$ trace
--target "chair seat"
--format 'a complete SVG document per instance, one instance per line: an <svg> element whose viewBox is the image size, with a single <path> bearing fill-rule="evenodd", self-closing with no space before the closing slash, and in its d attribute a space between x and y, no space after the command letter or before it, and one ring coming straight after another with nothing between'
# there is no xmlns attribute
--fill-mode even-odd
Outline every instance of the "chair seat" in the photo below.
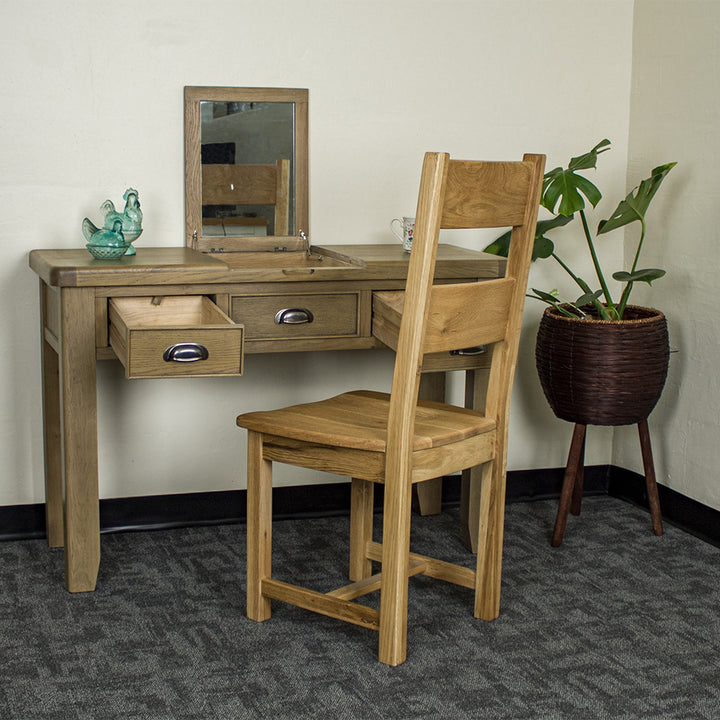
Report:
<svg viewBox="0 0 720 720"><path fill-rule="evenodd" d="M256 432L307 442L385 453L390 394L368 391L353 391L323 401L293 406L275 410L246 413L237 418L237 425ZM473 410L427 401L418 401L412 450L422 450L439 447L495 430L495 421Z"/></svg>

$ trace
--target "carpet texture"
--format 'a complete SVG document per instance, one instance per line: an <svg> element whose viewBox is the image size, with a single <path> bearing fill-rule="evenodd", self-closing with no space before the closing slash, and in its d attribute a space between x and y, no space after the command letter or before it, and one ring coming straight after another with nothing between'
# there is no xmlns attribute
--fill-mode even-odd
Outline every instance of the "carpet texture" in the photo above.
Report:
<svg viewBox="0 0 720 720"><path fill-rule="evenodd" d="M63 589L63 551L49 550L43 540L0 542L0 720L35 720L333 719L576 720L717 720L720 716L720 550L668 525L662 538L652 535L648 513L616 498L586 497L580 518L570 518L562 547L549 547L556 501L509 504L507 511L501 616L490 624L473 618L471 591L419 576L411 579L407 663L392 669L376 662L376 633L277 603L271 619L258 625L244 616L245 525L103 535L98 590L72 596ZM346 583L348 521L346 517L279 521L274 525L275 576L325 590ZM456 508L434 517L414 517L413 549L472 565L473 559L460 544ZM327 586L321 580L330 566L336 568Z"/></svg>

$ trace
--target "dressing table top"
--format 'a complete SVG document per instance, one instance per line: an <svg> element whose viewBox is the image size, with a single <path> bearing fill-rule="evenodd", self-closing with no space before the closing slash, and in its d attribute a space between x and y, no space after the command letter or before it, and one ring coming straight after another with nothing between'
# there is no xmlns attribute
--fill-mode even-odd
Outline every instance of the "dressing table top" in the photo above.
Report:
<svg viewBox="0 0 720 720"><path fill-rule="evenodd" d="M204 253L185 247L139 247L136 255L110 261L96 260L84 249L41 249L30 251L29 265L48 285L62 287L83 287L194 284L220 284L242 282L277 282L337 280L355 281L404 278L406 273L410 255L398 244L386 245L342 245L312 246L309 252L272 252ZM504 258L449 245L439 245L436 276L445 279L475 277L496 277L504 272Z"/></svg>

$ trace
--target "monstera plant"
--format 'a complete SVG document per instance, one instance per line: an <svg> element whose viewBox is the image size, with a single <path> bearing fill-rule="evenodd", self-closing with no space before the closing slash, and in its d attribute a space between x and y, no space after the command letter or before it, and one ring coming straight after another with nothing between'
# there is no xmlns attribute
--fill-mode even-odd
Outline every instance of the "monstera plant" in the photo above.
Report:
<svg viewBox="0 0 720 720"><path fill-rule="evenodd" d="M575 301L564 300L558 297L557 291L545 291L533 288L530 296L547 303L565 316L581 318L589 316L586 306L592 308L592 315L603 320L615 321L623 319L634 283L645 282L649 284L665 275L663 269L638 267L646 231L646 216L649 205L667 175L676 163L669 163L658 167L620 202L608 219L600 222L593 237L585 212L587 201L595 208L602 198L601 190L581 172L597 168L598 155L610 149L610 140L604 139L588 152L570 160L566 168L557 167L547 172L544 178L541 205L554 214L554 218L538 221L533 259L552 257L581 289L582 293ZM613 273L612 278L625 284L617 302L608 285L605 272L600 264L596 248L596 241L599 237L634 222L641 223L641 230L631 268ZM590 283L574 272L559 255L552 240L547 237L549 232L572 221L576 213L579 217L582 232L593 266L599 288L593 289ZM507 256L510 239L509 231L486 248L486 252Z"/></svg>
<svg viewBox="0 0 720 720"><path fill-rule="evenodd" d="M581 293L575 300L561 299L556 290L548 291L533 288L530 296L549 304L540 322L536 346L536 364L543 390L556 416L579 425L624 425L644 422L660 397L667 375L669 351L666 317L658 310L630 305L629 301L634 284L640 282L651 283L665 275L665 269L641 267L640 258L646 234L646 218L649 206L664 180L676 163L660 165L621 201L607 219L600 221L593 234L586 213L587 204L596 207L602 198L600 190L586 175L597 166L598 156L610 149L610 140L604 139L586 153L572 158L566 167L556 167L545 174L540 204L554 215L550 218L538 220L533 259L551 258L572 278ZM606 271L601 267L596 246L607 234L636 222L641 226L631 268L613 273L611 277L622 284L620 292L611 290ZM553 230L574 220L577 216L581 232L576 234L588 250L595 277L588 280L570 268L549 236ZM511 234L507 233L486 248L487 252L506 256Z"/></svg>
<svg viewBox="0 0 720 720"><path fill-rule="evenodd" d="M602 220L593 235L585 212L586 202L596 207L602 197L598 187L582 173L596 168L598 156L610 148L610 140L603 140L587 153L571 159L566 167L553 168L544 177L541 204L555 216L538 222L533 258L553 258L578 286L582 294L573 301L562 300L556 291L545 291L533 288L531 296L548 304L539 326L535 351L537 369L543 391L555 415L575 424L552 540L553 547L561 544L568 512L580 513L586 425L638 425L653 531L662 534L660 507L653 466L647 418L659 399L667 376L669 356L667 321L659 310L629 305L633 284L641 282L651 283L665 275L665 269L641 267L639 263L646 232L646 216L650 203L675 162L659 166L621 201L607 220ZM611 277L623 285L618 298L612 294L595 245L604 235L635 222L641 223L640 234L630 269L614 272ZM595 280L589 281L574 272L560 256L548 233L572 221L577 214L595 274ZM485 249L505 256L511 238L509 232Z"/></svg>

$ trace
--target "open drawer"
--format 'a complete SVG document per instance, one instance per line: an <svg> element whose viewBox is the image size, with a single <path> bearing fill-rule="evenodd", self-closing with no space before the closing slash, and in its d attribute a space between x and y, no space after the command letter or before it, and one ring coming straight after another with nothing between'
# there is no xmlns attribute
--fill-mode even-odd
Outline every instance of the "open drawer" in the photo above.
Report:
<svg viewBox="0 0 720 720"><path fill-rule="evenodd" d="M226 376L242 374L244 327L235 323L206 296L164 296L160 297L121 297L109 299L108 308L110 344L125 368L127 378Z"/></svg>

